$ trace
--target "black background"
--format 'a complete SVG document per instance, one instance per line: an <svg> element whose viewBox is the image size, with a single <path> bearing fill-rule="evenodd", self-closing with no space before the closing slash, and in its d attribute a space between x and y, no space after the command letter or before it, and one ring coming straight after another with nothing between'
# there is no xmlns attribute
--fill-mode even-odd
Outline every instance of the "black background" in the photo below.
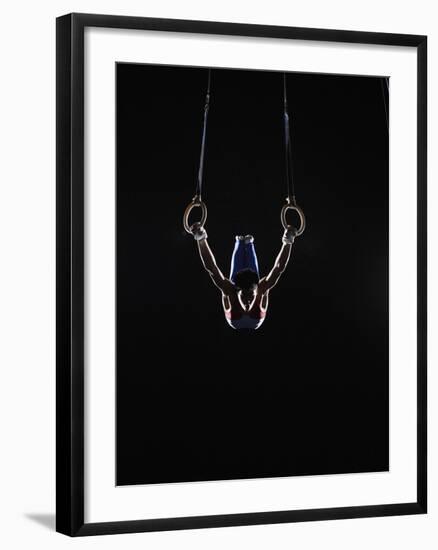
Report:
<svg viewBox="0 0 438 550"><path fill-rule="evenodd" d="M297 200L305 212L308 226L304 234L296 240L288 269L271 295L267 318L259 330L242 334L226 325L219 293L202 267L193 239L182 228L182 213L195 192L207 69L117 64L117 485L374 471L388 470L388 139L382 82L379 78L290 73L287 77ZM285 198L285 175L281 72L214 70L207 140L204 198L208 206L208 240L224 273L228 275L235 234L254 234L261 275L267 274L281 245L280 210Z"/></svg>

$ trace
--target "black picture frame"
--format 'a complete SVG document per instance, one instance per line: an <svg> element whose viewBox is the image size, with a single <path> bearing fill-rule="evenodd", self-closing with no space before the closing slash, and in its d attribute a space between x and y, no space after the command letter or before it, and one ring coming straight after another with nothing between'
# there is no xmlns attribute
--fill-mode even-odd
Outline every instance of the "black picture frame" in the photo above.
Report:
<svg viewBox="0 0 438 550"><path fill-rule="evenodd" d="M56 433L57 437L56 450L57 467L56 530L70 536L77 536L279 523L427 513L427 429L426 314L427 284L426 232L427 96L427 36L242 24L73 13L57 18L57 103L56 108L57 124L57 310ZM417 305L417 500L411 503L267 512L93 523L84 523L84 43L85 27L98 27L273 38L414 47L417 52L417 232Z"/></svg>

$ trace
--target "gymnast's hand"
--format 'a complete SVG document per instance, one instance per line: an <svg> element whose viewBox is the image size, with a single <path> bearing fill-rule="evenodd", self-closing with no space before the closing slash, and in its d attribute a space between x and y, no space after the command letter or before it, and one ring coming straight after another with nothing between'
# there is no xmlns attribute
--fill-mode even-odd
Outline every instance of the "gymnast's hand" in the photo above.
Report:
<svg viewBox="0 0 438 550"><path fill-rule="evenodd" d="M201 241L207 238L207 233L203 226L198 222L191 226L191 231L195 240L197 241Z"/></svg>
<svg viewBox="0 0 438 550"><path fill-rule="evenodd" d="M297 234L297 230L296 228L292 226L288 226L285 230L282 239L283 244L293 244L294 241Z"/></svg>

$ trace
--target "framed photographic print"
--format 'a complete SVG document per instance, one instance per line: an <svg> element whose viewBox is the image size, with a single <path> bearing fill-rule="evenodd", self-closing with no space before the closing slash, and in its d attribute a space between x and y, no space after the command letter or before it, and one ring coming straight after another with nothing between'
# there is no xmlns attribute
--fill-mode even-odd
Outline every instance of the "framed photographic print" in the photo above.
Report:
<svg viewBox="0 0 438 550"><path fill-rule="evenodd" d="M426 513L426 37L421 36L99 15L71 14L57 19L57 531L72 536Z"/></svg>

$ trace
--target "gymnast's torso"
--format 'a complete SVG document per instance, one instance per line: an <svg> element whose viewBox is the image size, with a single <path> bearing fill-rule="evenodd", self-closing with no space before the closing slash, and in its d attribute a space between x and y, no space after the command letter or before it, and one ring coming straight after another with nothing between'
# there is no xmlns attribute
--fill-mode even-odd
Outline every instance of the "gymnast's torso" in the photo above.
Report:
<svg viewBox="0 0 438 550"><path fill-rule="evenodd" d="M230 282L230 292L222 295L222 303L226 319L229 325L235 329L258 329L262 324L266 315L268 304L268 292L262 292L259 287L252 303L244 303L240 297L238 292Z"/></svg>

